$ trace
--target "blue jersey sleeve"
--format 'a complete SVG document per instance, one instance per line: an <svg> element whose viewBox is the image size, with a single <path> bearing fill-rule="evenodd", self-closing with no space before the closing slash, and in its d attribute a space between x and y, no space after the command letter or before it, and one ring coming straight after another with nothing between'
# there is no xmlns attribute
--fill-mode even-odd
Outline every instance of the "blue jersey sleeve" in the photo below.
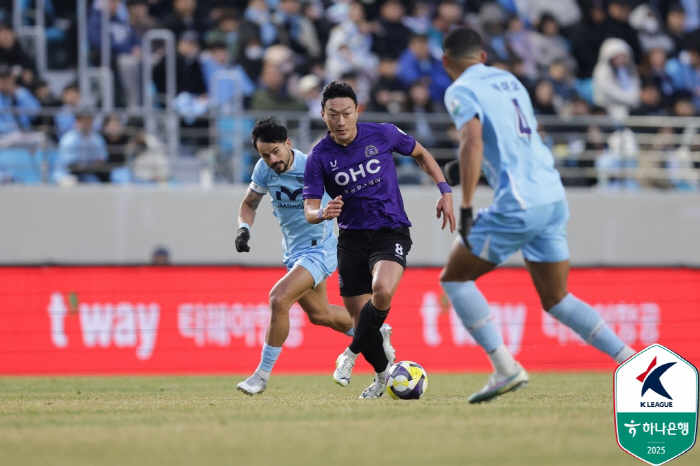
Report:
<svg viewBox="0 0 700 466"><path fill-rule="evenodd" d="M306 161L304 176L303 199L322 199L324 194L324 180L322 167L318 161L318 157L314 155L314 151L312 150Z"/></svg>
<svg viewBox="0 0 700 466"><path fill-rule="evenodd" d="M458 131L468 121L477 116L483 123L483 110L477 101L476 101L468 90L456 86L452 86L446 91L445 98L445 105Z"/></svg>
<svg viewBox="0 0 700 466"><path fill-rule="evenodd" d="M252 180L250 186L249 186L251 190L259 194L266 194L268 191L268 183L267 178L268 168L264 161L261 158L256 164L252 176Z"/></svg>
<svg viewBox="0 0 700 466"><path fill-rule="evenodd" d="M408 156L412 154L416 146L416 140L394 125L389 123L382 124L385 128L385 133L393 152Z"/></svg>

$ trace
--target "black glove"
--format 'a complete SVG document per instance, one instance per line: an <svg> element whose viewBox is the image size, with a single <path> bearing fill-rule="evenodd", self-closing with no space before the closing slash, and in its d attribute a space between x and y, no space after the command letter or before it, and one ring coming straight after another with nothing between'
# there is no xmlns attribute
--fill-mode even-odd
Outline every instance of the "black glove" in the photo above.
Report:
<svg viewBox="0 0 700 466"><path fill-rule="evenodd" d="M250 248L248 245L248 242L250 238L250 234L248 228L242 227L237 230L237 236L235 242L236 250L239 252L249 252Z"/></svg>
<svg viewBox="0 0 700 466"><path fill-rule="evenodd" d="M444 169L444 173L446 181L450 186L456 186L460 184L460 177L459 160L455 160L445 164Z"/></svg>
<svg viewBox="0 0 700 466"><path fill-rule="evenodd" d="M466 248L471 251L471 246L468 241L468 236L470 232L471 227L473 223L473 212L471 207L466 208L460 208L460 216L459 233L461 237Z"/></svg>

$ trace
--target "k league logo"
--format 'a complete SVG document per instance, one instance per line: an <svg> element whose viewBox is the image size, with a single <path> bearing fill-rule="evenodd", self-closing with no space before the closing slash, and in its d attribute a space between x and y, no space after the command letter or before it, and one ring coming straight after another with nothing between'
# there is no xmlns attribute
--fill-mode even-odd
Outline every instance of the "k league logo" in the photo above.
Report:
<svg viewBox="0 0 700 466"><path fill-rule="evenodd" d="M619 366L614 375L614 401L617 441L622 449L641 460L653 465L660 465L672 460L691 449L695 443L697 433L698 413L698 371L691 363L662 345L654 344L639 352Z"/></svg>

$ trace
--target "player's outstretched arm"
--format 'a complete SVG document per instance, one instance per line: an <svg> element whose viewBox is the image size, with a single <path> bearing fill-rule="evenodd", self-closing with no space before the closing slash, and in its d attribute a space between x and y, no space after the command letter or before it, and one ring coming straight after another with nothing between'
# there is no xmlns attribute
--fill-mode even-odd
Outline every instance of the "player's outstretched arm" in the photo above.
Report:
<svg viewBox="0 0 700 466"><path fill-rule="evenodd" d="M306 221L315 225L326 220L331 220L339 216L342 210L343 203L342 196L339 196L329 202L324 208L321 208L321 199L308 198L304 200L304 208Z"/></svg>
<svg viewBox="0 0 700 466"><path fill-rule="evenodd" d="M453 208L452 192L445 180L444 175L442 171L432 155L420 143L416 143L416 147L411 155L416 161L424 172L428 174L433 182L438 186L442 195L438 201L436 207L438 219L443 218L442 228L443 230L449 221L450 226L450 231L454 233L456 223Z"/></svg>
<svg viewBox="0 0 700 466"><path fill-rule="evenodd" d="M236 248L238 252L247 252L251 249L247 244L250 238L250 227L254 222L256 211L263 196L262 194L257 193L249 188L248 189L246 195L239 208L238 219L239 226L235 242Z"/></svg>
<svg viewBox="0 0 700 466"><path fill-rule="evenodd" d="M459 133L460 144L459 147L459 154L460 176L463 196L460 211L460 223L459 232L465 244L469 248L467 239L473 220L473 216L472 205L474 193L480 177L483 154L482 125L478 117L474 117L468 121L460 128Z"/></svg>

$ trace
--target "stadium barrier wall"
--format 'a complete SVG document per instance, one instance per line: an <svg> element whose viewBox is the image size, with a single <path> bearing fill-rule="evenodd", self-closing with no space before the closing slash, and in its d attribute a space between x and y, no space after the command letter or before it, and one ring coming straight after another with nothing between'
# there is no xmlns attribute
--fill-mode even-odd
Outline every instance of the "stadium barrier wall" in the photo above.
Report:
<svg viewBox="0 0 700 466"><path fill-rule="evenodd" d="M0 192L0 264L142 264L150 262L151 252L160 244L170 249L172 261L177 264L232 264L258 266L281 266L281 233L267 195L260 205L252 231L251 253L237 254L234 247L238 207L245 194L247 186L221 186L209 190L194 186L171 187L147 186L80 186L72 188L6 186ZM697 234L700 230L700 204L697 193L659 192L615 192L592 189L582 190L570 189L568 193L571 216L568 226L571 261L574 266L700 266L700 249L697 245ZM441 222L435 218L435 206L439 193L434 186L421 187L405 186L402 190L405 207L413 225L411 232L414 245L408 257L410 266L443 266L456 234L440 230ZM489 206L493 194L489 188L477 189L474 205L478 207ZM519 254L508 260L507 265L523 265ZM456 190L455 205L462 199Z"/></svg>
<svg viewBox="0 0 700 466"><path fill-rule="evenodd" d="M267 299L270 288L286 272L280 268L207 267L0 267L0 375L123 374L208 374L249 373L257 366L269 318ZM608 269L586 268L571 270L570 291L595 306L620 338L638 350L658 341L700 367L700 269ZM525 269L504 267L478 281L491 306L493 317L512 353L531 371L613 370L615 366L611 359L581 341L579 337L544 313ZM399 359L418 361L429 371L489 371L486 356L466 332L438 286L438 268L408 268L394 301L388 321L394 328L393 342ZM290 313L291 329L275 373L330 373L336 357L349 342L348 336L311 324L296 304ZM340 303L336 273L328 279L328 290L331 303ZM362 360L357 369L368 373L370 367Z"/></svg>

